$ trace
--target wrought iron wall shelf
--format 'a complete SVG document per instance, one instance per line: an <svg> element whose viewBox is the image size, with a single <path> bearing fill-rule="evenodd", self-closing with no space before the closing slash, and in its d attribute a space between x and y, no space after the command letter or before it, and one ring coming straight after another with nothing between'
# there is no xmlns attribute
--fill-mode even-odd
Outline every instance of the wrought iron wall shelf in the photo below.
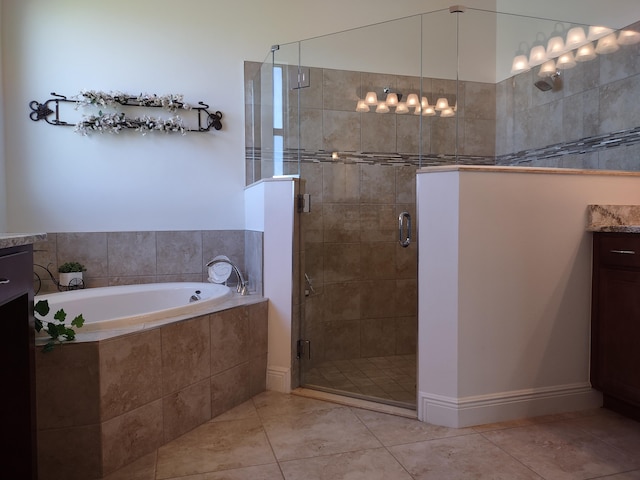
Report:
<svg viewBox="0 0 640 480"><path fill-rule="evenodd" d="M52 92L52 98L41 103L34 100L29 103L31 110L30 117L33 122L43 120L50 125L74 127L78 130L83 130L82 125L97 119L104 119L108 116L118 127L109 126L112 131L117 131L123 129L135 129L141 131L161 130L168 131L193 132L207 132L213 129L222 130L221 111L209 112L210 106L201 101L195 106L176 100L177 96L158 97L154 96L144 96L136 97L125 95L108 95L111 101L109 105L97 103L95 105L86 100L72 98ZM93 106L101 108L109 107L164 108L174 113L174 117L167 120L153 119L149 117L135 118L128 118L122 113L113 113L105 114L101 111L96 116L84 117L74 124L61 119L61 104L71 103L77 106ZM187 127L180 123L176 123L176 119L183 120L175 115L178 111L186 113L191 112L197 112L197 127ZM169 105L165 102L160 101L170 99Z"/></svg>

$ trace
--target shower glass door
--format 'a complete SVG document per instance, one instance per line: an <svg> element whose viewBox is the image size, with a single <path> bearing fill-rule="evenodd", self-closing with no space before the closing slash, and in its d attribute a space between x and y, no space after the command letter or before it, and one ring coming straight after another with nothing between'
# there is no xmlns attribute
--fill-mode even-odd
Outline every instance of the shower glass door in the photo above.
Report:
<svg viewBox="0 0 640 480"><path fill-rule="evenodd" d="M432 104L436 94L455 93L456 76L435 83L422 75L422 16L415 16L300 42L300 69L308 74L309 85L297 89L291 104L297 104L300 175L310 199L310 211L301 213L301 264L299 376L301 386L411 408L416 405L417 273L417 240L415 174L425 153L455 155L455 122L447 121L447 142L431 142L431 117L422 114L424 97ZM443 12L439 15L439 29L455 28L455 20ZM456 56L454 47L452 52L439 52L451 64L450 55ZM362 103L372 92L377 97L368 104Z"/></svg>

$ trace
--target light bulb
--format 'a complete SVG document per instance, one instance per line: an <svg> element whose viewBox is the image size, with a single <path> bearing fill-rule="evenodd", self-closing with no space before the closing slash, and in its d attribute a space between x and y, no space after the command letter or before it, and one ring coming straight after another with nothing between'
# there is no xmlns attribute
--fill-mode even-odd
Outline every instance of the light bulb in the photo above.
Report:
<svg viewBox="0 0 640 480"><path fill-rule="evenodd" d="M635 44L640 42L640 33L636 31L632 30L621 30L618 35L618 45L630 45Z"/></svg>
<svg viewBox="0 0 640 480"><path fill-rule="evenodd" d="M548 61L542 64L538 73L538 76L543 77L547 77L552 75L556 73L556 65L554 60L548 60Z"/></svg>
<svg viewBox="0 0 640 480"><path fill-rule="evenodd" d="M372 91L366 93L365 100L364 100L367 105L376 105L378 102L376 93Z"/></svg>
<svg viewBox="0 0 640 480"><path fill-rule="evenodd" d="M437 101L435 106L435 110L440 111L442 111L449 107L449 104L447 98L443 97L439 97Z"/></svg>
<svg viewBox="0 0 640 480"><path fill-rule="evenodd" d="M575 60L579 62L589 61L595 59L597 55L594 48L593 43L590 42L578 48L575 55Z"/></svg>
<svg viewBox="0 0 640 480"><path fill-rule="evenodd" d="M418 96L414 93L410 94L409 94L407 98L407 104L409 107L413 107L419 105L420 102L419 101Z"/></svg>
<svg viewBox="0 0 640 480"><path fill-rule="evenodd" d="M549 39L546 52L548 58L556 57L563 53L565 50L564 40L560 36L556 36Z"/></svg>
<svg viewBox="0 0 640 480"><path fill-rule="evenodd" d="M452 108L448 107L443 110L442 111L440 115L442 117L452 117L456 114L455 113Z"/></svg>
<svg viewBox="0 0 640 480"><path fill-rule="evenodd" d="M356 111L359 112L369 112L370 110L369 106L366 104L364 100L359 100L357 104Z"/></svg>
<svg viewBox="0 0 640 480"><path fill-rule="evenodd" d="M606 36L601 38L597 42L595 50L596 54L605 54L612 53L618 50L619 46L615 34L610 34Z"/></svg>
<svg viewBox="0 0 640 480"><path fill-rule="evenodd" d="M527 57L524 55L519 55L514 58L512 63L511 74L516 74L524 72L529 70L529 65Z"/></svg>
<svg viewBox="0 0 640 480"><path fill-rule="evenodd" d="M378 113L387 113L390 111L389 108L385 102L380 102L377 106L375 112Z"/></svg>
<svg viewBox="0 0 640 480"><path fill-rule="evenodd" d="M423 110L428 107L429 107L429 105L427 97L422 97L421 100L421 106Z"/></svg>
<svg viewBox="0 0 640 480"><path fill-rule="evenodd" d="M386 94L386 104L389 106L396 106L398 103L398 97L396 93L391 93Z"/></svg>
<svg viewBox="0 0 640 480"><path fill-rule="evenodd" d="M588 41L593 41L605 36L613 32L613 30L609 28L601 26L590 26L587 37Z"/></svg>
<svg viewBox="0 0 640 480"><path fill-rule="evenodd" d="M529 57L529 66L532 67L539 65L543 63L547 60L547 56L545 47L541 45L537 45L531 49Z"/></svg>
<svg viewBox="0 0 640 480"><path fill-rule="evenodd" d="M572 52L568 52L561 55L557 60L556 67L560 69L568 69L572 68L576 66L576 61Z"/></svg>
<svg viewBox="0 0 640 480"><path fill-rule="evenodd" d="M406 102L399 102L396 107L395 112L397 114L405 114L409 112Z"/></svg>
<svg viewBox="0 0 640 480"><path fill-rule="evenodd" d="M420 115L421 113L421 108L420 104L419 104L415 106L414 115Z"/></svg>
<svg viewBox="0 0 640 480"><path fill-rule="evenodd" d="M586 36L583 27L573 27L568 31L565 44L565 48L568 50L572 50L580 46L586 42Z"/></svg>
<svg viewBox="0 0 640 480"><path fill-rule="evenodd" d="M422 109L422 115L425 116L435 116L436 114L435 108L431 106L427 106L427 107Z"/></svg>

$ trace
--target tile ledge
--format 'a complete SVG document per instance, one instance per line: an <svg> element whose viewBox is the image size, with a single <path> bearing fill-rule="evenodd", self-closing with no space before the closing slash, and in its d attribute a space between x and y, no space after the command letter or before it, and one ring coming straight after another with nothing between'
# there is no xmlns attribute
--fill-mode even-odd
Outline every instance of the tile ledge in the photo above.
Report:
<svg viewBox="0 0 640 480"><path fill-rule="evenodd" d="M609 170L569 169L569 168L533 167L509 166L455 165L449 165L445 166L440 166L422 167L416 172L420 174L449 172L472 172L495 173L519 173L542 174L584 175L623 176L640 177L640 172Z"/></svg>

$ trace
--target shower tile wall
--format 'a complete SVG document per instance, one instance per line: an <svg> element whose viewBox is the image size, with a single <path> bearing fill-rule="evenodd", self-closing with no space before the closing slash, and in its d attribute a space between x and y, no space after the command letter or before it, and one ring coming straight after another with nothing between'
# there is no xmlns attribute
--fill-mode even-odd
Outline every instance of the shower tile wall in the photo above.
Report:
<svg viewBox="0 0 640 480"><path fill-rule="evenodd" d="M41 294L57 291L56 287L43 267L47 267L57 278L57 266L68 261L78 261L87 267L84 277L87 287L92 287L155 282L190 281L198 282L206 281L208 273L204 263L218 255L226 255L239 266L249 281L250 292L262 292L262 233L242 230L216 231L89 232L85 233L48 233L47 240L34 244L34 272L42 279Z"/></svg>
<svg viewBox="0 0 640 480"><path fill-rule="evenodd" d="M415 166L405 166L329 163L303 163L301 175L306 179L307 191L311 196L312 210L302 216L305 234L305 265L312 284L305 305L305 328L304 337L312 339L312 365L328 360L334 360L409 354L415 353L417 329L417 261L415 244L405 249L398 245L398 215L406 209L415 219ZM412 241L417 242L414 224Z"/></svg>
<svg viewBox="0 0 640 480"><path fill-rule="evenodd" d="M461 155L493 158L495 154L495 85L475 82L460 82L457 86L455 80L436 79L317 68L309 68L310 87L288 90L288 123L286 135L286 148L297 150L299 146L308 158L319 152L336 152L417 155L453 155L456 151L456 129L458 133L458 151ZM381 98L385 86L406 96L410 93L426 96L432 105L439 96L446 96L452 105L457 102L458 109L456 118L425 117L411 113L399 115L393 113L377 114L372 110L366 113L355 112L356 103L369 91L376 91ZM289 70L295 70L298 66L289 66Z"/></svg>
<svg viewBox="0 0 640 480"><path fill-rule="evenodd" d="M575 168L624 170L640 170L640 131L640 112L636 100L640 94L640 44L623 46L616 52L598 56L595 60L578 63L576 67L561 72L562 87L554 91L541 92L533 85L538 78L536 69L515 76L497 84L496 102L497 106L496 152L498 164ZM628 27L637 30L640 26L639 22Z"/></svg>

